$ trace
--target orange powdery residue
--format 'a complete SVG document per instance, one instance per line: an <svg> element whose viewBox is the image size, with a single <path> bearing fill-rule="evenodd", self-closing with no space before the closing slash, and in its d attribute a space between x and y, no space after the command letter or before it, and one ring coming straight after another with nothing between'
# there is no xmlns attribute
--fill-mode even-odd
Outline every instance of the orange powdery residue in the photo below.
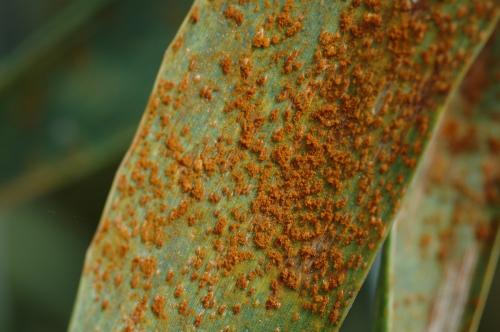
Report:
<svg viewBox="0 0 500 332"><path fill-rule="evenodd" d="M300 286L298 277L296 273L295 272L285 268L286 269L283 269L280 275L280 278L285 285L292 289L297 290Z"/></svg>
<svg viewBox="0 0 500 332"><path fill-rule="evenodd" d="M151 308L153 312L158 318L165 319L166 317L165 308L166 300L164 296L160 295L156 295L153 300L153 303Z"/></svg>
<svg viewBox="0 0 500 332"><path fill-rule="evenodd" d="M104 312L109 306L109 300L106 299L102 301L101 304L101 308Z"/></svg>
<svg viewBox="0 0 500 332"><path fill-rule="evenodd" d="M225 313L226 309L226 305L220 305L217 310L217 312L219 315L223 315Z"/></svg>
<svg viewBox="0 0 500 332"><path fill-rule="evenodd" d="M219 202L221 198L219 194L215 193L210 193L208 197L208 200L212 203L217 203Z"/></svg>
<svg viewBox="0 0 500 332"><path fill-rule="evenodd" d="M246 289L248 286L249 282L248 278L244 275L240 275L237 280L237 286L241 289Z"/></svg>
<svg viewBox="0 0 500 332"><path fill-rule="evenodd" d="M229 74L231 70L232 62L231 58L228 56L224 56L220 61L219 63L224 74L227 75Z"/></svg>
<svg viewBox="0 0 500 332"><path fill-rule="evenodd" d="M255 34L254 38L253 39L253 46L257 48L266 48L270 46L271 40L269 37L265 36L265 32L263 27L260 27Z"/></svg>
<svg viewBox="0 0 500 332"><path fill-rule="evenodd" d="M220 235L223 233L224 229L228 223L226 218L221 216L217 218L218 219L213 231L214 233L215 234Z"/></svg>
<svg viewBox="0 0 500 332"><path fill-rule="evenodd" d="M188 304L187 300L183 300L182 302L178 304L178 313L183 316L188 316L190 312L189 304Z"/></svg>
<svg viewBox="0 0 500 332"><path fill-rule="evenodd" d="M281 303L277 298L272 295L267 299L266 304L266 309L270 310L273 309L278 309L281 307Z"/></svg>
<svg viewBox="0 0 500 332"><path fill-rule="evenodd" d="M276 21L280 29L284 30L286 37L291 37L295 35L302 30L303 26L302 21L303 17L293 17L292 14L294 7L294 0L287 0L284 5L281 11L276 18Z"/></svg>
<svg viewBox="0 0 500 332"><path fill-rule="evenodd" d="M180 153L184 152L184 149L182 145L180 144L179 139L176 135L171 135L167 140L166 142L167 148L173 152L177 152Z"/></svg>
<svg viewBox="0 0 500 332"><path fill-rule="evenodd" d="M240 58L239 62L240 70L240 74L243 79L247 79L252 73L252 68L253 68L252 64L252 60L248 57L245 56L245 57Z"/></svg>
<svg viewBox="0 0 500 332"><path fill-rule="evenodd" d="M131 314L126 318L127 324L125 329L128 331L132 331L143 322L147 306L148 301L148 297L147 296L143 296L141 300L136 304Z"/></svg>
<svg viewBox="0 0 500 332"><path fill-rule="evenodd" d="M232 309L234 315L236 315L240 313L241 311L241 304L235 304Z"/></svg>
<svg viewBox="0 0 500 332"><path fill-rule="evenodd" d="M284 74L288 74L301 68L302 64L297 61L297 56L298 58L299 52L297 51L292 51L290 55L286 58L283 68Z"/></svg>
<svg viewBox="0 0 500 332"><path fill-rule="evenodd" d="M184 37L182 36L180 36L176 38L172 44L172 49L175 53L176 52L183 46L184 42Z"/></svg>
<svg viewBox="0 0 500 332"><path fill-rule="evenodd" d="M180 285L177 285L174 292L174 297L178 298L182 296L184 293L184 287L181 283Z"/></svg>
<svg viewBox="0 0 500 332"><path fill-rule="evenodd" d="M203 314L199 314L197 315L196 316L194 322L194 326L197 327L199 327L201 325L203 317Z"/></svg>
<svg viewBox="0 0 500 332"><path fill-rule="evenodd" d="M190 19L192 23L198 23L200 19L200 10L198 6L194 6L191 12Z"/></svg>
<svg viewBox="0 0 500 332"><path fill-rule="evenodd" d="M212 91L213 91L210 87L206 86L204 86L200 91L200 95L203 99L204 98L208 100L211 100L213 95L212 96Z"/></svg>
<svg viewBox="0 0 500 332"><path fill-rule="evenodd" d="M132 261L132 271L136 270L137 268L138 267L142 273L144 278L151 278L156 273L157 269L157 262L155 257L149 256L151 257L135 257Z"/></svg>
<svg viewBox="0 0 500 332"><path fill-rule="evenodd" d="M172 282L172 281L174 277L174 273L171 269L169 270L168 270L166 274L165 281L168 283Z"/></svg>
<svg viewBox="0 0 500 332"><path fill-rule="evenodd" d="M231 6L228 6L224 12L225 17L234 21L238 26L242 24L244 20L244 16L242 12L234 6L230 5Z"/></svg>
<svg viewBox="0 0 500 332"><path fill-rule="evenodd" d="M205 297L203 297L202 301L203 307L207 309L211 308L215 305L215 301L214 294L213 292L209 291Z"/></svg>
<svg viewBox="0 0 500 332"><path fill-rule="evenodd" d="M381 15L373 13L365 13L363 16L363 22L368 26L375 27L380 27L382 23L382 19Z"/></svg>

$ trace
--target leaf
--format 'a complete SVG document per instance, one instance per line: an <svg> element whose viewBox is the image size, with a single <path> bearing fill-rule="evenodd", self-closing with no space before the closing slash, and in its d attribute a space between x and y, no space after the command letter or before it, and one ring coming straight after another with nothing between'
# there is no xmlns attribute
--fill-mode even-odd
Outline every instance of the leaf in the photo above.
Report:
<svg viewBox="0 0 500 332"><path fill-rule="evenodd" d="M392 331L476 331L498 258L500 247L499 217L500 143L500 127L498 107L498 96L500 87L498 83L500 50L500 34L495 33L488 47L484 50L470 70L459 91L452 99L446 111L436 138L431 145L423 165L408 194L393 232L395 240L392 262L388 268L394 277L390 292L394 298L394 313L391 319Z"/></svg>
<svg viewBox="0 0 500 332"><path fill-rule="evenodd" d="M88 252L70 329L74 331L103 330L235 330L242 331L338 329L348 311L391 224L397 207L447 96L483 44L498 17L491 4L461 2L453 5L404 1L392 3L334 3L319 1L297 2L197 1L166 54L136 137L117 174L98 230Z"/></svg>
<svg viewBox="0 0 500 332"><path fill-rule="evenodd" d="M143 7L134 0L121 1L119 6L109 8L106 17L101 13L106 0L90 2L86 0L73 2L8 58L3 59L0 63L0 130L2 134L0 149L4 156L0 165L0 206L6 209L75 179L80 178L117 160L131 140L137 122L140 116L139 110L147 99L149 85L144 83L156 70L156 62L169 36L173 36L177 22L174 16L184 7L187 12L188 5L172 1L154 1ZM126 35L128 43L119 43ZM51 59L47 66L47 56Z"/></svg>

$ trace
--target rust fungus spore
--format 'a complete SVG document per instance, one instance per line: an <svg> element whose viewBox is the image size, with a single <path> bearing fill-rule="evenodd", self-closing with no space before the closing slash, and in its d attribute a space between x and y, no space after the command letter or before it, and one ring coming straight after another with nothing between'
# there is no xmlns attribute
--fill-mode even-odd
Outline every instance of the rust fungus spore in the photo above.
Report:
<svg viewBox="0 0 500 332"><path fill-rule="evenodd" d="M224 12L225 17L234 21L238 26L242 24L244 19L244 16L242 12L234 6L231 5L227 7L227 8Z"/></svg>

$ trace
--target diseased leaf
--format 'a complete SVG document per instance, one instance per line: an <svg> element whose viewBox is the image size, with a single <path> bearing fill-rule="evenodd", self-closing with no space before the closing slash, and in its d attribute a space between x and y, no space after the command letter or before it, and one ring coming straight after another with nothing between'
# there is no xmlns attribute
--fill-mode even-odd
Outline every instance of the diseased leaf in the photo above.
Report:
<svg viewBox="0 0 500 332"><path fill-rule="evenodd" d="M450 102L436 138L431 144L428 153L402 208L392 236L396 239L392 262L389 268L395 279L390 290L394 299L394 313L391 319L392 328L388 331L476 331L479 319L496 265L500 248L499 224L500 220L500 113L498 107L499 84L500 34L496 33L470 70L459 91Z"/></svg>
<svg viewBox="0 0 500 332"><path fill-rule="evenodd" d="M401 1L390 2L264 1L199 1L195 3L172 45L168 48L146 111L134 142L119 169L98 230L87 256L70 330L211 330L263 331L274 330L337 330L350 307L387 232L399 202L448 95L489 34L498 14L491 3L460 1L454 4Z"/></svg>

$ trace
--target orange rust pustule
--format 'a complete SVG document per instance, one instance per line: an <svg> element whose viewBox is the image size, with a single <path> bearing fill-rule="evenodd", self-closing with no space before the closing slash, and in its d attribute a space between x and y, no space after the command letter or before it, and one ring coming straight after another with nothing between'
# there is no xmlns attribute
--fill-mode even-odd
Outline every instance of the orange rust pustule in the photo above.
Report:
<svg viewBox="0 0 500 332"><path fill-rule="evenodd" d="M244 20L244 16L242 12L234 6L231 5L227 7L227 8L224 12L225 17L234 21L238 26L242 24Z"/></svg>
<svg viewBox="0 0 500 332"><path fill-rule="evenodd" d="M165 297L161 296L162 295L158 295L154 297L152 306L152 310L154 314L158 317L163 319L166 318L165 307L166 301Z"/></svg>

